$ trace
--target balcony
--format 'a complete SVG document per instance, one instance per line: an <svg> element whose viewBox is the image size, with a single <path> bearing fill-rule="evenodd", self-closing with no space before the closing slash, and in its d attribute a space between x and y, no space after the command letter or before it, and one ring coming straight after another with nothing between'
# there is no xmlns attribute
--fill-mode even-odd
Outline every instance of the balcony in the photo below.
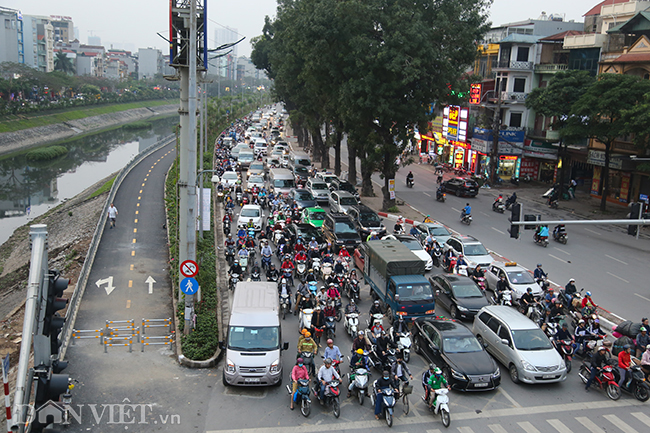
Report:
<svg viewBox="0 0 650 433"><path fill-rule="evenodd" d="M568 36L565 37L563 47L565 49L590 48L602 47L605 41L606 41L607 35L598 33L590 33L592 34L587 34Z"/></svg>
<svg viewBox="0 0 650 433"><path fill-rule="evenodd" d="M633 15L637 13L650 7L650 2L646 1L627 1L629 2L606 5L601 6L601 16L604 17L614 16L619 17L623 15Z"/></svg>
<svg viewBox="0 0 650 433"><path fill-rule="evenodd" d="M525 70L533 70L533 62L514 61L504 60L500 60L492 69L502 69Z"/></svg>
<svg viewBox="0 0 650 433"><path fill-rule="evenodd" d="M566 64L536 64L534 67L534 71L537 73L554 73L568 70L568 65Z"/></svg>
<svg viewBox="0 0 650 433"><path fill-rule="evenodd" d="M509 102L522 103L526 100L528 93L520 92L501 92L501 100L504 102Z"/></svg>

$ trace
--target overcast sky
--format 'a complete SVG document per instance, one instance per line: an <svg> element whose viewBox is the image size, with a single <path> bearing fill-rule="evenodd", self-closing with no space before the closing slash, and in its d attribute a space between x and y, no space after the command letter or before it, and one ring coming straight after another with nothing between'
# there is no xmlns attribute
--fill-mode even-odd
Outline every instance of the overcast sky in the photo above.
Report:
<svg viewBox="0 0 650 433"><path fill-rule="evenodd" d="M99 36L103 45L108 48L113 47L135 51L142 47L157 47L167 52L167 44L155 33L160 33L167 38L169 31L169 0L105 0L101 1L83 0L0 0L0 6L21 10L23 14L36 15L59 15L72 17L75 27L79 29L79 41L87 44L89 35ZM210 48L214 48L214 29L226 26L237 29L240 34L247 37L239 46L239 55L249 56L251 50L250 39L260 34L266 15L274 16L276 8L276 0L208 0L208 39ZM565 14L567 20L583 21L582 15L599 2L598 0L495 0L491 9L491 22L496 25L538 17L543 10L548 14Z"/></svg>

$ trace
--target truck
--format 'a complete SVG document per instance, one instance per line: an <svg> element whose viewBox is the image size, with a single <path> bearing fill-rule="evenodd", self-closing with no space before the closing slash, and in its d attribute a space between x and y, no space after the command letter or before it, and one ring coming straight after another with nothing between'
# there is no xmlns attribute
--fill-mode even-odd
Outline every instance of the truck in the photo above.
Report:
<svg viewBox="0 0 650 433"><path fill-rule="evenodd" d="M380 305L391 324L398 315L410 320L418 317L435 315L435 303L434 292L429 282L425 277L425 263L400 242L396 240L373 240L362 244L363 255L365 256L363 273L365 282L369 285L372 298L380 301Z"/></svg>
<svg viewBox="0 0 650 433"><path fill-rule="evenodd" d="M280 312L278 290L275 282L239 282L235 288L230 319L227 334L227 341L220 346L225 350L226 360L223 370L223 386L235 385L244 386L257 386L280 385L282 381L282 367L281 352L288 349L288 342L282 343L282 336L279 316Z"/></svg>

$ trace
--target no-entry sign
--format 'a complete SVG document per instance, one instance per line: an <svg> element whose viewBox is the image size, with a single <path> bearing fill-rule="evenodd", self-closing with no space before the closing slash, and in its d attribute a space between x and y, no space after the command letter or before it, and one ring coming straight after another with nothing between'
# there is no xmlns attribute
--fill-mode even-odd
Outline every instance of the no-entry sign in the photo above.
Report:
<svg viewBox="0 0 650 433"><path fill-rule="evenodd" d="M182 275L188 278L192 278L198 274L198 266L196 262L192 260L186 260L181 263L180 267L180 271Z"/></svg>

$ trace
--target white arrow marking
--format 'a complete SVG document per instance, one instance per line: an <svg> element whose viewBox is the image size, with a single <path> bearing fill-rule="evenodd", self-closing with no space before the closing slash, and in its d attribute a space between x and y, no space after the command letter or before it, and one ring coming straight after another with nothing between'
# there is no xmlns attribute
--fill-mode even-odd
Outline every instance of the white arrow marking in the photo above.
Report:
<svg viewBox="0 0 650 433"><path fill-rule="evenodd" d="M95 284L96 284L99 289L103 284L107 283L107 285L105 289L107 295L110 295L115 288L115 286L113 286L113 278L114 277L110 276L109 277L105 279L101 279L97 280Z"/></svg>
<svg viewBox="0 0 650 433"><path fill-rule="evenodd" d="M149 285L148 293L151 294L153 293L153 283L157 282L150 276L149 276L145 282L145 283Z"/></svg>

